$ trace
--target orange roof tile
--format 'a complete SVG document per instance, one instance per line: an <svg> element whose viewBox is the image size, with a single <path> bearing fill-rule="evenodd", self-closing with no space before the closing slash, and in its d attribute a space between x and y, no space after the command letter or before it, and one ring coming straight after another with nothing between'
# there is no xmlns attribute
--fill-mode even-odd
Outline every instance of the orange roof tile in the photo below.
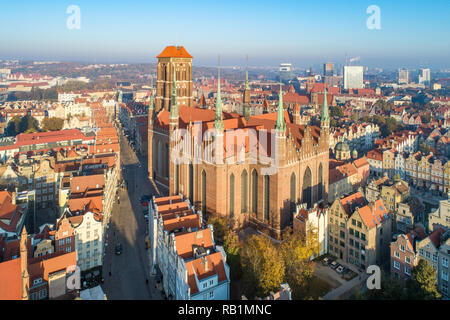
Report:
<svg viewBox="0 0 450 320"><path fill-rule="evenodd" d="M196 277L201 280L206 278L217 274L219 284L223 281L227 280L227 278L224 263L222 256L220 252L217 252L204 257L204 259L200 258L187 262L186 263L186 267L188 275L188 283L191 289L191 294L196 294L199 290L197 286ZM207 263L208 268L205 270L205 259Z"/></svg>
<svg viewBox="0 0 450 320"><path fill-rule="evenodd" d="M0 263L0 300L21 300L22 290L21 288L22 284L20 258L15 259Z"/></svg>
<svg viewBox="0 0 450 320"><path fill-rule="evenodd" d="M168 46L156 57L159 58L193 58L186 50L183 46Z"/></svg>
<svg viewBox="0 0 450 320"><path fill-rule="evenodd" d="M211 234L211 232L209 228L206 229L203 229L198 231L179 235L175 237L176 245L176 249L178 254L181 258L186 259L193 257L193 245L202 246L205 248L213 248L213 240Z"/></svg>

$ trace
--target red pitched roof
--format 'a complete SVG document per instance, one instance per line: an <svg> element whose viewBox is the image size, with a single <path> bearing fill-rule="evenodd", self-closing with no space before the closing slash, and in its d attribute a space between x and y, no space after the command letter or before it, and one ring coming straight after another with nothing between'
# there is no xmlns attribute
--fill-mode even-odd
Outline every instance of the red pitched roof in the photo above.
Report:
<svg viewBox="0 0 450 320"><path fill-rule="evenodd" d="M186 50L183 46L167 46L163 51L163 52L158 55L157 58L189 58L193 58Z"/></svg>
<svg viewBox="0 0 450 320"><path fill-rule="evenodd" d="M22 290L21 287L22 286L20 258L0 263L0 300L21 300L22 296L21 295Z"/></svg>
<svg viewBox="0 0 450 320"><path fill-rule="evenodd" d="M340 202L348 216L352 216L350 215L354 213L352 212L351 211L351 205L355 205L360 206L364 205L367 203L365 199L360 192L357 192L347 197L340 200Z"/></svg>
<svg viewBox="0 0 450 320"><path fill-rule="evenodd" d="M188 275L188 283L191 289L191 294L195 294L199 291L195 277L196 274L199 281L206 278L217 274L218 278L218 283L227 280L227 278L223 260L220 252L217 252L204 257L204 261L200 258L186 262L186 267ZM206 260L207 265L208 269L205 269L205 262Z"/></svg>
<svg viewBox="0 0 450 320"><path fill-rule="evenodd" d="M389 217L388 211L386 209L382 201L381 200L377 200L372 204L367 205L359 209L360 215L364 223L369 229L377 225L382 223L387 220L386 216Z"/></svg>

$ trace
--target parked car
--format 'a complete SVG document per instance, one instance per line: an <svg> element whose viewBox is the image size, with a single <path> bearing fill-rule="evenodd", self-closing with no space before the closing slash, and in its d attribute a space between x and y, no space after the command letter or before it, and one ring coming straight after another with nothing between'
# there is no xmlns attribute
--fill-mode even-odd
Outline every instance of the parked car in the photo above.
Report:
<svg viewBox="0 0 450 320"><path fill-rule="evenodd" d="M149 201L151 197L149 196L151 195L144 195L142 196L141 196L140 200L141 202L148 201Z"/></svg>
<svg viewBox="0 0 450 320"><path fill-rule="evenodd" d="M332 269L336 269L339 265L336 261L332 261L334 262L330 263L330 266Z"/></svg>
<svg viewBox="0 0 450 320"><path fill-rule="evenodd" d="M336 272L339 274L342 274L345 270L346 268L344 266L340 265L340 266L336 268Z"/></svg>
<svg viewBox="0 0 450 320"><path fill-rule="evenodd" d="M325 258L322 260L322 264L326 266L329 265L330 261L330 259L329 258Z"/></svg>
<svg viewBox="0 0 450 320"><path fill-rule="evenodd" d="M121 255L122 253L122 247L121 243L120 243L116 245L115 251L116 255Z"/></svg>
<svg viewBox="0 0 450 320"><path fill-rule="evenodd" d="M149 206L149 201L142 201L141 204L142 206L147 207Z"/></svg>

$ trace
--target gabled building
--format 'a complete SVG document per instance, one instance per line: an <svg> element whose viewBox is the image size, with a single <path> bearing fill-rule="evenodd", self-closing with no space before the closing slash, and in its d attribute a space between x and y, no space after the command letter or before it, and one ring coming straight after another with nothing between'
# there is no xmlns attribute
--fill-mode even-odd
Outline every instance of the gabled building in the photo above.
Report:
<svg viewBox="0 0 450 320"><path fill-rule="evenodd" d="M150 255L152 272L159 271L162 275L163 289L168 299L183 300L229 300L230 271L226 261L226 255L223 249L215 244L212 224L203 230L203 224L201 211L195 213L195 209L188 200L184 200L182 196L170 196L172 197L153 198L149 207L149 221Z"/></svg>
<svg viewBox="0 0 450 320"><path fill-rule="evenodd" d="M389 246L392 235L392 220L381 199L369 204L359 191L347 197L335 200L330 209L329 220L329 252L344 261L355 265L363 269L373 264L381 264L389 255Z"/></svg>

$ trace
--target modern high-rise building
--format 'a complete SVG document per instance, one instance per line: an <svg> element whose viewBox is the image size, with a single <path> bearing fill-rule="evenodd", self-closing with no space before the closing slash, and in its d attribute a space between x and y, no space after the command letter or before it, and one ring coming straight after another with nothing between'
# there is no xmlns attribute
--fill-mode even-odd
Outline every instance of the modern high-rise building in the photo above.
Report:
<svg viewBox="0 0 450 320"><path fill-rule="evenodd" d="M408 84L409 82L409 71L408 69L400 68L398 71L398 83L401 84Z"/></svg>
<svg viewBox="0 0 450 320"><path fill-rule="evenodd" d="M424 84L422 85L428 86L430 85L431 75L431 73L429 68L425 68L427 69L420 69L419 71L419 75L418 79L419 84Z"/></svg>
<svg viewBox="0 0 450 320"><path fill-rule="evenodd" d="M334 74L334 64L330 62L328 62L324 64L324 77L331 76L335 75Z"/></svg>
<svg viewBox="0 0 450 320"><path fill-rule="evenodd" d="M280 66L279 70L280 72L280 81L284 82L288 82L292 80L292 64L290 63L281 63Z"/></svg>
<svg viewBox="0 0 450 320"><path fill-rule="evenodd" d="M192 63L193 57L181 46L167 46L162 53L157 56L158 61L156 94L155 105L155 109L158 111L162 109L168 110L171 103L173 80L173 76L175 75L177 91L178 105L193 107L193 93L192 70ZM175 73L172 71L175 67Z"/></svg>
<svg viewBox="0 0 450 320"><path fill-rule="evenodd" d="M362 66L344 66L344 89L360 89L364 87L363 80L363 76L364 70Z"/></svg>

